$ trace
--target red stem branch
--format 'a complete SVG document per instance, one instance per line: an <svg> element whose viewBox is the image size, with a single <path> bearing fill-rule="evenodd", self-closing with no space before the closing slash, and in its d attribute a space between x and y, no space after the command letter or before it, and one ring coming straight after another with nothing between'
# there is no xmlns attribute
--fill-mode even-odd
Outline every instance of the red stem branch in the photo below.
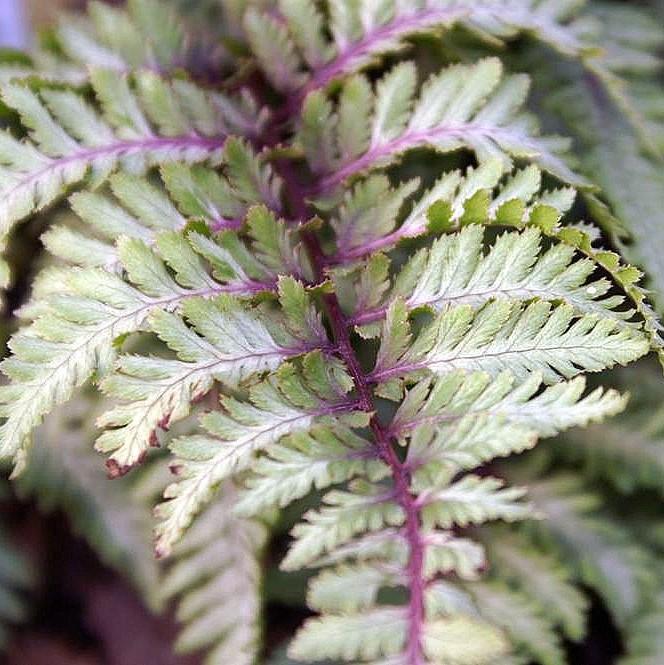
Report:
<svg viewBox="0 0 664 665"><path fill-rule="evenodd" d="M410 593L408 612L408 627L406 653L408 665L424 665L424 656L422 646L425 592L424 565L425 543L421 531L420 510L415 497L411 492L411 481L410 470L399 458L392 444L392 438L377 418L371 383L362 368L352 345L349 332L352 324L343 312L336 294L331 293L324 296L324 302L338 352L346 364L353 379L359 398L359 408L372 414L370 426L375 439L378 454L391 471L394 484L394 499L401 507L405 514L404 534L410 550L406 571ZM287 195L294 216L305 223L311 215L307 207L305 191L298 181L291 164L285 160L276 165L284 181ZM317 235L311 231L305 231L302 235L318 281L326 279L326 260Z"/></svg>

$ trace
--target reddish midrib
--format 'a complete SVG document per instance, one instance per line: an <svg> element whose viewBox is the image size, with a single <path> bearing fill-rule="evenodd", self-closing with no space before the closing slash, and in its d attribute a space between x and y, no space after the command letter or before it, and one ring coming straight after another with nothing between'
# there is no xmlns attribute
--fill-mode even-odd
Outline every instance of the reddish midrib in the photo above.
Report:
<svg viewBox="0 0 664 665"><path fill-rule="evenodd" d="M472 134L489 137L493 140L498 141L506 136L514 137L515 130L507 127L495 126L484 126L469 120L469 122L444 125L437 125L428 129L416 130L409 129L402 135L390 141L377 145L370 146L369 150L357 158L343 164L333 173L322 174L312 191L307 194L322 196L330 193L336 187L352 177L372 168L383 159L404 153L415 148L430 145L434 145L444 137L467 137ZM528 144L534 152L537 148L526 135L522 135L518 138L524 145Z"/></svg>
<svg viewBox="0 0 664 665"><path fill-rule="evenodd" d="M211 150L223 147L226 136L215 137L211 138L198 136L180 136L178 137L150 137L141 139L121 141L107 145L83 149L65 157L59 158L53 158L40 170L27 174L10 189L3 192L3 196L11 196L18 190L35 182L51 171L57 171L77 162L92 163L96 160L106 156L115 155L117 159L123 155L138 151L154 150L166 148L176 148L185 149L189 147L203 148Z"/></svg>
<svg viewBox="0 0 664 665"><path fill-rule="evenodd" d="M410 471L397 455L390 438L376 416L372 415L370 424L379 456L390 468L394 484L394 499L403 509L405 516L404 534L411 550L406 571L410 593L408 612L407 653L408 665L425 665L422 643L424 624L426 582L424 578L424 564L425 544L422 534L419 508L410 488L411 482ZM359 397L359 409L375 414L376 410L371 386L352 347L349 334L350 324L341 307L336 294L332 293L324 295L324 300L337 349L349 370ZM310 217L303 189L298 182L289 163L283 162L278 167L285 184L285 189L296 218L305 221ZM317 236L311 231L303 232L303 240L315 270L318 281L325 280L325 257Z"/></svg>
<svg viewBox="0 0 664 665"><path fill-rule="evenodd" d="M373 53L376 45L387 40L402 39L419 30L432 26L445 24L457 20L470 13L469 6L454 6L441 9L424 9L410 14L399 16L387 24L378 27L358 41L352 43L332 60L316 70L308 83L300 89L293 92L287 101L285 112L291 116L299 112L302 103L309 93L326 87L333 81L344 74L354 61L365 57Z"/></svg>

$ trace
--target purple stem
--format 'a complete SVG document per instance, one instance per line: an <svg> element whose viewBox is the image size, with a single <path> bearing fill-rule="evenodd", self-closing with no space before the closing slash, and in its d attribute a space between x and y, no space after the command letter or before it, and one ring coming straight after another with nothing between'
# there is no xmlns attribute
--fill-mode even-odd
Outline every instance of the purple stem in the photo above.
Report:
<svg viewBox="0 0 664 665"><path fill-rule="evenodd" d="M434 145L444 139L462 139L468 143L468 136L475 135L482 139L500 143L507 138L514 140L514 130L498 127L486 127L470 123L436 126L426 130L418 131L408 131L400 137L386 143L372 147L360 157L340 166L338 170L321 178L310 193L314 195L327 195L350 177L374 167L386 159L421 146ZM529 138L524 135L519 137L520 141L530 143ZM535 152L539 152L536 145L528 145Z"/></svg>
<svg viewBox="0 0 664 665"><path fill-rule="evenodd" d="M238 230L244 225L244 217L230 218L220 217L211 221L209 225L210 230L215 233L226 230Z"/></svg>
<svg viewBox="0 0 664 665"><path fill-rule="evenodd" d="M404 535L409 545L410 553L406 571L410 593L408 609L408 624L406 653L408 665L425 665L422 643L425 616L424 609L426 583L424 577L424 557L426 544L421 531L420 508L415 497L411 492L411 480L410 469L399 458L391 442L391 437L378 420L370 382L362 369L351 343L349 332L350 326L335 293L324 295L324 300L337 349L349 370L359 397L358 408L372 415L370 425L375 441L378 454L391 471L394 484L393 498L403 509L405 516ZM284 161L278 165L295 216L304 222L310 217L306 202L306 194L296 178L290 163ZM302 236L319 282L325 279L326 262L318 237L311 231L304 231Z"/></svg>
<svg viewBox="0 0 664 665"><path fill-rule="evenodd" d="M402 40L409 35L425 29L456 21L470 14L471 10L466 3L442 8L426 8L410 13L395 16L391 22L377 27L368 33L361 39L348 45L344 50L340 51L334 59L314 71L309 82L291 95L286 104L286 112L291 116L298 112L303 101L310 92L323 88L347 72L354 69L365 60L382 52L385 48L384 44Z"/></svg>
<svg viewBox="0 0 664 665"><path fill-rule="evenodd" d="M351 317L349 317L349 324L356 326L366 325L383 319L388 309L388 305L384 305L376 308L365 310L355 314Z"/></svg>
<svg viewBox="0 0 664 665"><path fill-rule="evenodd" d="M49 173L56 172L79 162L85 165L105 157L111 157L118 159L139 152L163 149L185 150L190 149L203 149L211 152L222 147L226 140L226 136L214 137L209 138L192 135L166 138L158 137L153 137L136 140L121 141L107 145L81 150L65 157L51 159L45 167L34 172L29 173L9 189L2 192L4 197L11 197L24 188L32 186Z"/></svg>
<svg viewBox="0 0 664 665"><path fill-rule="evenodd" d="M360 246L347 250L339 251L332 255L326 257L326 261L328 265L339 265L351 262L369 255L383 250L396 244L402 240L419 235L423 232L422 226L416 227L400 228L389 234L375 239Z"/></svg>

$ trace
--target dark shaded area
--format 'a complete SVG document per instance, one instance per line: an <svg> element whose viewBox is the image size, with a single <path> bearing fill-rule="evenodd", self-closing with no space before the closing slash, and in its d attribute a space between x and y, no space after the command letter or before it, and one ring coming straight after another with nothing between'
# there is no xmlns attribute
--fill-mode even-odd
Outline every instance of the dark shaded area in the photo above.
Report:
<svg viewBox="0 0 664 665"><path fill-rule="evenodd" d="M620 634L610 615L597 595L586 589L586 592L592 601L588 618L588 637L584 642L577 644L568 644L568 656L570 665L613 665L623 653L623 649Z"/></svg>
<svg viewBox="0 0 664 665"><path fill-rule="evenodd" d="M34 508L11 502L3 508L4 516L16 525L16 534L25 552L34 561L41 577L30 599L31 613L28 622L14 631L6 654L0 660L1 665L199 665L201 658L176 656L173 652L173 642L178 630L171 616L155 617L144 605L139 597L123 578L102 565L84 542L70 531L66 519L59 515L44 519Z"/></svg>

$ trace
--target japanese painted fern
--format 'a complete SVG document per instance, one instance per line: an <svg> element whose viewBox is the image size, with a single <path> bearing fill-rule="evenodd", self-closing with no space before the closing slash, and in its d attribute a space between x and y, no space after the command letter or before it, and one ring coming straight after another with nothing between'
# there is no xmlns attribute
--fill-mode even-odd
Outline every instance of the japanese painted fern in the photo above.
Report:
<svg viewBox="0 0 664 665"><path fill-rule="evenodd" d="M661 448L647 452L641 438L629 449L620 431L599 423L627 408L628 393L587 385L587 376L662 350L658 322L640 285L641 273L603 245L598 229L578 218L584 207L614 239L621 235L593 183L596 176L618 213L623 211L607 174L572 160L569 140L547 133L527 106L530 78L489 51L526 38L532 49L553 48L623 114L620 120L639 134L654 129L620 75L619 53L598 51L600 28L619 29L597 8L550 0L220 1L221 28L193 39L163 1L130 0L124 10L92 2L88 19L65 19L52 43L29 61L10 60L2 69L2 99L14 127L0 135L0 220L3 248L20 244L16 225L34 215L46 225L56 204L71 210L43 231L44 255L2 365L0 448L23 492L40 494L40 475L51 478L90 461L79 443L32 441L44 418L89 384L99 389L96 445L114 478L145 462L147 480L118 486L105 502L145 509L163 478L162 457L149 451L165 445L174 477L156 511L156 552L175 558L158 593L154 570L127 540L107 560L119 567L128 564L151 601L181 596L182 650L209 649L206 663L261 663L261 563L274 516L291 504L302 508L281 566L284 571L314 570L306 600L313 613L293 638L288 656L298 662L338 660L379 665L478 665L482 663L566 662L559 635L582 639L587 602L574 581L597 589L622 626L635 625L633 663L645 663L662 601L648 594L664 581L648 568L657 543L633 547L617 522L590 515L600 496L550 459L517 467L505 460L571 428L593 424L589 434L570 433L571 453L593 461L622 489L642 485L661 492ZM523 529L480 526L490 521L514 522L542 520ZM84 495L96 493L83 474L67 480ZM624 594L611 587L610 574L624 566ZM115 538L112 528L100 536L81 523L91 541ZM544 464L554 464L555 475L537 476ZM648 603L659 609L641 619ZM6 262L3 286L12 284Z"/></svg>

